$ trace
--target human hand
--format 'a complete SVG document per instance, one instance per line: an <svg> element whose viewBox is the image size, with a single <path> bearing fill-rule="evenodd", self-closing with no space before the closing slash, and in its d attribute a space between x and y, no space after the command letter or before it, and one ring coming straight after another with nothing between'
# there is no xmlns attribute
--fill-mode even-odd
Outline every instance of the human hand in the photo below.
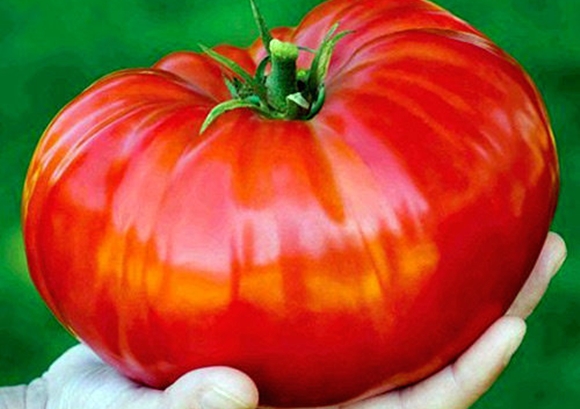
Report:
<svg viewBox="0 0 580 409"><path fill-rule="evenodd" d="M546 291L551 280L558 271L566 258L566 246L562 238L554 233L549 233L539 258L530 276L505 316L501 317L461 356L453 363L430 377L414 385L350 405L341 406L340 409L467 409L479 399L491 386L506 367L509 361L523 340L526 328L525 319L533 312Z"/></svg>
<svg viewBox="0 0 580 409"><path fill-rule="evenodd" d="M0 389L0 409L178 409L253 409L257 407L258 392L252 381L244 374L234 369L223 367L204 368L186 374L163 392L142 386L130 381L105 364L87 346L79 345L72 348L59 358L42 377L28 385ZM439 372L417 384L359 402L326 408L331 409L407 409L466 409L485 393L507 365L511 357L522 341L526 328L524 320L531 314L540 301L551 279L559 269L567 255L564 241L556 234L550 233L539 258L529 278L506 315L497 321L456 361Z"/></svg>
<svg viewBox="0 0 580 409"><path fill-rule="evenodd" d="M81 344L71 348L55 361L42 377L33 381L30 385L0 388L0 409L251 409L257 407L258 393L252 381L244 374L232 368L220 367L203 368L186 374L164 391L149 388L131 381L106 364L87 346Z"/></svg>

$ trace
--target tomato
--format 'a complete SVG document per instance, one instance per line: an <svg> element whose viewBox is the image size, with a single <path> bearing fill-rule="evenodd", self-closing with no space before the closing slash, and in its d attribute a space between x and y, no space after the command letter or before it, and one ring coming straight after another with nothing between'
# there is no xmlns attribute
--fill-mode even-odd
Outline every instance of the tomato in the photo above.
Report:
<svg viewBox="0 0 580 409"><path fill-rule="evenodd" d="M319 406L357 399L417 381L452 361L507 309L531 271L550 226L559 193L559 171L555 144L546 109L535 86L519 64L474 28L434 4L421 0L332 0L313 9L298 27L273 30L279 41L316 49L332 41L334 49L325 71L323 103L307 117L279 118L265 115L249 96L237 109L223 109L201 133L200 128L214 107L247 89L236 73L240 68L253 75L267 55L262 39L246 49L223 45L205 53L179 52L166 56L150 69L128 69L100 79L62 110L47 128L32 159L24 190L23 223L30 274L41 295L62 324L120 372L137 381L158 388L166 387L187 371L210 365L226 365L241 369L258 383L262 404L281 406ZM300 51L296 65L301 70L315 65L313 52ZM275 69L273 61L262 73L267 87ZM344 32L336 42L328 39L336 23Z"/></svg>

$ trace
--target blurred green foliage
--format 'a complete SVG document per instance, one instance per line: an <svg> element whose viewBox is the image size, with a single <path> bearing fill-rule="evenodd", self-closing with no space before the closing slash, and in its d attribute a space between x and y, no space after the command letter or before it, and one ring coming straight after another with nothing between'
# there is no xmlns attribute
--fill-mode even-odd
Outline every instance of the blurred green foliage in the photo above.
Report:
<svg viewBox="0 0 580 409"><path fill-rule="evenodd" d="M30 157L42 131L59 109L93 81L112 71L128 67L149 66L162 56L177 49L197 49L196 43L210 45L226 42L245 46L256 37L249 7L245 0L53 0L3 0L0 4L0 357L0 385L25 382L40 374L63 351L75 342L53 318L37 295L28 278L19 225L21 188ZM529 322L528 336L509 369L475 408L514 408L563 409L580 408L580 281L575 273L580 270L580 257L576 252L580 237L575 231L580 213L574 208L580 194L580 23L580 2L575 0L439 0L439 4L451 10L483 31L520 61L537 83L546 100L559 146L562 174L562 195L554 226L567 240L570 256L549 293ZM262 9L271 26L296 24L319 0L261 0Z"/></svg>

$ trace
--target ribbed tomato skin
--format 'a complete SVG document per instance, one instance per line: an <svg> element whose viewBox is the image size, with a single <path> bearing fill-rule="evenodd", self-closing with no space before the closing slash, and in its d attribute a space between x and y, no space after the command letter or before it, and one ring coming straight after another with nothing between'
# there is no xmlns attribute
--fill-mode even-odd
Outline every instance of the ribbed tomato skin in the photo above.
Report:
<svg viewBox="0 0 580 409"><path fill-rule="evenodd" d="M201 136L198 129L212 107L229 98L221 69L206 56L184 51L167 56L152 68L121 71L96 82L61 111L43 135L31 163L24 190L23 225L30 272L37 289L59 320L110 364L137 381L162 389L189 370L210 365L228 365L244 370L258 383L262 403L284 407L326 405L356 399L417 381L452 361L507 309L528 276L546 236L557 203L559 172L554 140L545 108L536 87L517 63L469 25L431 3L420 0L332 0L312 10L298 27L275 30L279 37L315 49L334 22L353 32L339 41L329 69L326 102L318 115L309 121L268 120L244 108L224 114ZM263 55L258 42L247 49L223 46L216 48L252 72ZM311 56L304 52L298 63L306 68Z"/></svg>

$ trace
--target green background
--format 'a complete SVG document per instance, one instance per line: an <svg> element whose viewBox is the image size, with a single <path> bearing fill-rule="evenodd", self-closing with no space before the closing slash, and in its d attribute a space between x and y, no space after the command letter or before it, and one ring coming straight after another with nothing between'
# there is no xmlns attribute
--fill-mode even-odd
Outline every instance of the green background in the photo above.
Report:
<svg viewBox="0 0 580 409"><path fill-rule="evenodd" d="M37 376L74 341L61 328L44 306L28 279L19 226L19 212L21 188L29 159L43 129L60 108L93 81L109 72L124 68L150 65L163 55L178 49L195 49L198 42L210 45L222 42L246 45L257 35L246 0L82 0L1 0L0 8L0 385L26 382ZM580 282L578 278L580 259L576 252L580 236L575 231L580 213L574 205L580 191L580 0L440 0L439 4L453 11L486 33L519 60L535 80L545 98L558 142L562 169L562 195L554 226L567 240L570 255L567 262L535 314L530 318L527 338L512 364L491 391L477 404L475 408L580 408ZM318 0L260 0L270 26L295 24Z"/></svg>

